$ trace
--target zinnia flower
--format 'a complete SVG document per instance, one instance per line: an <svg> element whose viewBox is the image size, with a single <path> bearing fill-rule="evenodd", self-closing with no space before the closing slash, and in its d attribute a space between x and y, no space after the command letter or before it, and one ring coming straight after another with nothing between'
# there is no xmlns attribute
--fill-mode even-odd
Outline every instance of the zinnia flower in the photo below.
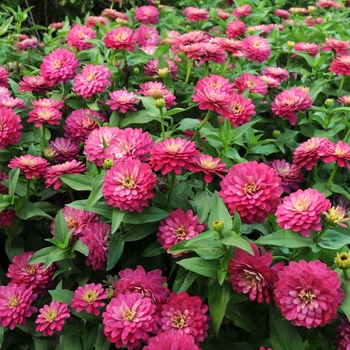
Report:
<svg viewBox="0 0 350 350"><path fill-rule="evenodd" d="M230 109L230 113L225 114L225 118L228 119L235 128L242 124L246 123L250 120L252 115L255 115L255 107L250 98L245 98L241 95L232 92L231 99Z"/></svg>
<svg viewBox="0 0 350 350"><path fill-rule="evenodd" d="M275 16L286 19L289 19L290 15L290 13L288 11L280 9L276 9L274 13Z"/></svg>
<svg viewBox="0 0 350 350"><path fill-rule="evenodd" d="M174 103L175 97L172 92L168 90L164 84L160 82L150 81L149 82L143 83L139 85L140 89L139 93L142 95L151 97L155 99L156 100L160 99L164 99L165 104L165 108L168 109L173 105L177 105L175 101Z"/></svg>
<svg viewBox="0 0 350 350"><path fill-rule="evenodd" d="M74 53L66 49L57 49L50 54L44 57L43 62L40 67L41 73L44 79L48 82L49 86L53 86L59 83L67 82L75 76L79 65L78 60L76 58Z"/></svg>
<svg viewBox="0 0 350 350"><path fill-rule="evenodd" d="M236 258L230 258L230 263L227 270L230 275L228 280L230 281L234 290L239 293L248 294L250 300L261 303L264 301L268 304L273 296L274 287L274 283L277 282L277 271L283 267L283 263L279 263L271 267L272 261L272 253L266 252L261 255L259 249L254 243L249 243L253 251L253 255L241 249L237 248L235 250L235 254Z"/></svg>
<svg viewBox="0 0 350 350"><path fill-rule="evenodd" d="M9 73L7 71L4 67L0 67L0 87L3 87L7 88L9 84L8 78L10 77Z"/></svg>
<svg viewBox="0 0 350 350"><path fill-rule="evenodd" d="M235 38L240 36L245 32L246 28L246 26L244 22L240 20L233 20L227 25L226 29L226 33L227 37L231 38Z"/></svg>
<svg viewBox="0 0 350 350"><path fill-rule="evenodd" d="M62 117L62 113L55 108L51 107L37 107L28 113L29 117L27 121L30 122L34 122L35 127L39 127L43 124L46 123L52 125L59 125Z"/></svg>
<svg viewBox="0 0 350 350"><path fill-rule="evenodd" d="M160 14L158 10L155 6L151 5L147 6L141 6L135 9L135 20L138 21L142 22L144 24L156 24L159 22L159 18Z"/></svg>
<svg viewBox="0 0 350 350"><path fill-rule="evenodd" d="M159 320L159 324L163 332L164 331L168 331L181 334L187 334L194 337L196 344L201 343L206 338L207 333L209 317L205 315L208 310L208 305L202 304L202 300L197 296L190 296L185 292L177 293L171 293L165 304L161 305L161 316Z"/></svg>
<svg viewBox="0 0 350 350"><path fill-rule="evenodd" d="M350 323L347 317L342 317L341 319L341 323L339 324L337 328L338 334L336 338L338 347L338 350L348 350L350 347Z"/></svg>
<svg viewBox="0 0 350 350"><path fill-rule="evenodd" d="M225 169L226 165L225 163L221 162L221 158L213 158L212 156L204 154L202 154L194 156L193 161L193 165L190 170L190 171L195 172L203 172L204 174L204 181L208 183L211 183L213 178L213 174L215 174L219 176L219 177L223 177L222 173L226 173L228 169Z"/></svg>
<svg viewBox="0 0 350 350"><path fill-rule="evenodd" d="M338 102L342 103L347 106L350 106L350 95L344 95L346 96L342 96L337 99Z"/></svg>
<svg viewBox="0 0 350 350"><path fill-rule="evenodd" d="M98 25L96 24L98 23L104 26L106 26L109 21L109 19L105 17L99 16L88 16L85 21L86 26L91 27Z"/></svg>
<svg viewBox="0 0 350 350"><path fill-rule="evenodd" d="M141 24L141 26L136 29L134 34L136 42L137 42L140 47L142 47L157 46L159 38L159 36L158 31L153 27L155 26L149 25Z"/></svg>
<svg viewBox="0 0 350 350"><path fill-rule="evenodd" d="M0 107L0 150L4 149L7 146L12 144L13 145L18 144L22 135L21 131L23 128L20 116L14 113L12 109L9 109L4 107Z"/></svg>
<svg viewBox="0 0 350 350"><path fill-rule="evenodd" d="M246 16L250 16L251 8L251 6L247 4L235 8L233 12L233 15L237 18L243 17Z"/></svg>
<svg viewBox="0 0 350 350"><path fill-rule="evenodd" d="M271 168L264 164L253 161L237 164L232 166L229 172L221 182L221 190L219 194L228 207L232 215L236 209L241 217L243 223L251 224L255 222L262 223L268 215L274 213L280 201L280 197L283 192L280 179Z"/></svg>
<svg viewBox="0 0 350 350"><path fill-rule="evenodd" d="M263 95L267 94L268 90L267 84L260 78L253 75L249 73L243 73L233 81L233 88L237 90L238 94L240 94L244 92L244 91L248 89L250 93L257 93Z"/></svg>
<svg viewBox="0 0 350 350"><path fill-rule="evenodd" d="M296 232L300 232L300 234L306 237L310 236L310 231L313 230L318 231L322 229L321 220L321 213L330 209L331 205L330 201L326 198L324 194L319 192L315 189L310 188L304 191L300 189L286 197L283 198L283 202L278 207L276 213L277 221L278 225L284 229L290 229Z"/></svg>
<svg viewBox="0 0 350 350"><path fill-rule="evenodd" d="M185 240L188 240L196 236L204 230L205 226L204 224L199 224L198 220L198 216L194 214L192 210L189 210L185 213L180 207L177 210L170 212L169 216L165 219L160 222L159 230L157 234L158 240L162 246L162 247L166 249L169 254L173 253L167 249L178 243ZM174 255L176 257L182 256L182 254Z"/></svg>
<svg viewBox="0 0 350 350"><path fill-rule="evenodd" d="M128 51L134 51L135 41L135 40L132 29L125 27L120 27L112 29L110 32L108 32L103 40L106 46L107 47L112 48L116 50L122 50L124 49Z"/></svg>
<svg viewBox="0 0 350 350"><path fill-rule="evenodd" d="M136 96L134 92L128 92L127 90L123 89L121 90L117 90L110 93L109 94L110 99L105 102L108 105L110 105L110 109L113 110L117 110L119 109L121 113L125 113L129 110L136 111L135 105L137 105L140 101Z"/></svg>
<svg viewBox="0 0 350 350"><path fill-rule="evenodd" d="M75 308L77 312L85 311L88 313L92 313L97 317L100 313L100 307L103 307L105 304L104 300L108 297L108 292L103 289L101 284L90 283L83 286L79 286L75 291L72 300L72 308Z"/></svg>
<svg viewBox="0 0 350 350"><path fill-rule="evenodd" d="M13 108L26 108L26 105L23 99L19 98L8 97L4 97L0 99L0 107Z"/></svg>
<svg viewBox="0 0 350 350"><path fill-rule="evenodd" d="M335 39L331 37L327 38L326 38L324 44L323 42L322 47L323 51L327 51L334 50L337 54L342 55L347 55L350 49L350 45L349 41L344 41Z"/></svg>
<svg viewBox="0 0 350 350"><path fill-rule="evenodd" d="M79 146L75 140L67 138L59 137L58 137L54 140L49 142L55 154L54 161L56 163L61 163L66 161L70 161L79 157L79 151L80 153Z"/></svg>
<svg viewBox="0 0 350 350"><path fill-rule="evenodd" d="M146 273L146 272L142 266L138 265L135 271L129 268L128 268L119 272L120 279L116 281L113 285L114 291L114 296L117 296L119 294L124 294L128 292L134 292L141 293L143 296L151 299L152 303L157 304L163 304L166 300L170 293L170 290L163 285L167 282L167 278L162 276L162 271L158 269Z"/></svg>
<svg viewBox="0 0 350 350"><path fill-rule="evenodd" d="M124 294L119 294L115 297L111 299L111 301L107 306L106 310L102 315L104 327L104 334L111 343L114 343L116 348L120 348L126 346L128 350L131 350L140 347L141 343L146 341L150 337L150 333L156 333L157 329L156 316L154 315L156 307L152 302L150 298L145 297L140 293L130 293L128 292Z"/></svg>
<svg viewBox="0 0 350 350"><path fill-rule="evenodd" d="M49 164L45 159L41 157L37 157L27 154L22 156L13 158L10 162L8 166L9 168L13 169L17 167L19 168L22 173L24 173L25 177L30 180L33 177L38 178L46 173L46 169Z"/></svg>
<svg viewBox="0 0 350 350"><path fill-rule="evenodd" d="M182 334L177 332L166 331L168 332L160 332L154 337L148 339L148 345L141 350L186 350L201 350L195 343L194 337L185 333Z"/></svg>
<svg viewBox="0 0 350 350"><path fill-rule="evenodd" d="M85 263L90 266L91 264L93 271L99 270L103 271L106 267L111 228L111 225L107 224L103 222L95 222L91 223L87 223L82 230L82 234L79 238L89 249L89 253Z"/></svg>
<svg viewBox="0 0 350 350"><path fill-rule="evenodd" d="M189 170L191 166L192 159L195 155L199 153L194 142L187 140L179 138L172 138L163 140L158 142L158 144L154 145L151 151L150 161L150 165L157 171L161 170L162 175L164 175L173 170L177 175L181 174L182 170L185 169Z"/></svg>
<svg viewBox="0 0 350 350"><path fill-rule="evenodd" d="M79 51L89 49L93 47L93 45L86 40L93 39L96 37L94 30L87 26L81 25L75 25L68 33L66 37L67 41L69 47L74 47Z"/></svg>
<svg viewBox="0 0 350 350"><path fill-rule="evenodd" d="M18 325L25 325L26 323L25 317L26 318L30 317L33 313L37 312L37 308L30 304L37 298L37 294L34 294L32 289L24 284L15 284L11 283L6 286L4 285L0 286L0 324L4 327L9 327L11 331Z"/></svg>
<svg viewBox="0 0 350 350"><path fill-rule="evenodd" d="M246 37L243 41L243 51L248 61L252 61L261 63L267 60L269 57L271 53L271 49L270 45L267 40L259 36L248 36L250 37Z"/></svg>
<svg viewBox="0 0 350 350"><path fill-rule="evenodd" d="M304 42L297 42L294 47L294 51L306 52L307 53L312 57L315 57L319 50L319 46L317 44ZM292 57L298 56L297 55L297 54L293 54Z"/></svg>
<svg viewBox="0 0 350 350"><path fill-rule="evenodd" d="M328 155L323 159L325 163L333 162L337 162L337 163L340 167L344 167L346 166L349 170L350 168L350 146L346 143L342 141L338 141L336 144L330 143L332 142L328 143L329 147L327 151Z"/></svg>
<svg viewBox="0 0 350 350"><path fill-rule="evenodd" d="M48 168L47 171L45 178L45 183L46 187L53 185L54 190L56 190L61 186L62 182L59 176L65 174L76 174L84 172L86 170L85 166L82 162L74 160L60 164L54 165Z"/></svg>
<svg viewBox="0 0 350 350"><path fill-rule="evenodd" d="M261 72L262 75L270 76L271 77L278 80L280 82L282 82L289 79L289 74L287 70L283 68L279 67L265 67Z"/></svg>
<svg viewBox="0 0 350 350"><path fill-rule="evenodd" d="M18 90L22 93L28 92L32 92L34 91L39 93L45 96L46 92L50 90L49 82L41 75L37 75L39 76L23 76L22 81L19 82L19 85Z"/></svg>
<svg viewBox="0 0 350 350"><path fill-rule="evenodd" d="M350 75L350 55L341 55L343 56L338 56L334 57L331 63L329 70L334 73L338 74L339 76L344 74L346 75Z"/></svg>
<svg viewBox="0 0 350 350"><path fill-rule="evenodd" d="M339 280L338 274L325 264L318 260L308 262L302 260L298 262L292 261L278 273L278 280L275 284L275 301L283 316L295 326L302 326L308 329L326 325L332 319L337 318L337 309L340 305L345 293L340 288L341 284Z"/></svg>
<svg viewBox="0 0 350 350"><path fill-rule="evenodd" d="M138 160L129 160L124 162L121 167L118 163L108 170L106 174L105 180L102 186L102 192L108 204L118 208L123 211L129 210L132 211L142 212L143 208L148 206L148 200L155 196L153 189L157 181L156 176L148 164L142 163Z"/></svg>
<svg viewBox="0 0 350 350"><path fill-rule="evenodd" d="M90 99L97 93L106 91L106 87L111 84L109 79L112 74L104 65L96 65L90 64L85 66L82 70L80 74L76 75L74 79L74 85L73 89L76 93L79 96Z"/></svg>
<svg viewBox="0 0 350 350"><path fill-rule="evenodd" d="M62 303L58 301L53 301L48 305L44 305L44 307L39 310L40 313L37 318L35 323L39 325L35 328L37 332L42 332L44 336L50 335L49 336L53 335L54 331L61 331L66 319L70 317L70 312L68 308L68 303Z"/></svg>

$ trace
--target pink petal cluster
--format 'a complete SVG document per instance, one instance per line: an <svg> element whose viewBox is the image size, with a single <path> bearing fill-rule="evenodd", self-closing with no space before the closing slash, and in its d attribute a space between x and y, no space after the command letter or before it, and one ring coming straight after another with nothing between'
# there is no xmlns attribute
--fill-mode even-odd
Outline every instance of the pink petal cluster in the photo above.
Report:
<svg viewBox="0 0 350 350"><path fill-rule="evenodd" d="M29 180L33 178L39 178L46 173L46 170L49 164L44 158L38 156L34 156L28 154L18 157L14 157L9 163L8 167L12 169L19 168L22 173L24 173L25 177Z"/></svg>
<svg viewBox="0 0 350 350"><path fill-rule="evenodd" d="M175 98L174 94L170 91L167 88L164 84L160 82L150 81L146 82L139 85L140 89L139 93L142 95L151 97L155 99L156 100L160 99L164 99L165 104L165 108L168 109L173 105L176 105L176 102L174 102Z"/></svg>
<svg viewBox="0 0 350 350"><path fill-rule="evenodd" d="M120 348L126 346L128 350L136 349L141 346L141 343L147 341L150 337L150 333L156 333L157 329L157 318L155 314L156 307L150 298L145 297L140 293L130 293L128 292L124 294L119 294L111 299L110 303L107 305L106 310L102 315L104 327L104 334L110 342L115 344L116 348Z"/></svg>
<svg viewBox="0 0 350 350"><path fill-rule="evenodd" d="M109 19L105 17L99 16L88 16L85 21L86 26L91 27L96 26L98 23L104 26L106 26L109 21Z"/></svg>
<svg viewBox="0 0 350 350"><path fill-rule="evenodd" d="M172 350L201 350L195 343L194 337L185 333L183 335L179 332L174 332L168 331L166 332L160 332L154 337L148 338L148 345L142 348L142 350L167 350L171 349Z"/></svg>
<svg viewBox="0 0 350 350"><path fill-rule="evenodd" d="M186 7L183 11L183 15L187 17L188 20L195 22L197 22L201 20L206 20L210 17L209 16L208 10L204 9L196 8L197 7L188 6L190 7Z"/></svg>
<svg viewBox="0 0 350 350"><path fill-rule="evenodd" d="M347 317L342 317L341 319L341 323L338 325L337 330L338 332L336 340L337 340L338 350L348 350L350 347L350 323Z"/></svg>
<svg viewBox="0 0 350 350"><path fill-rule="evenodd" d="M344 297L344 293L340 288L341 284L337 273L325 264L318 260L308 262L302 260L298 262L292 261L278 273L278 280L275 284L275 301L283 316L295 326L301 326L309 329L325 325L333 319L337 318L337 309L340 305Z"/></svg>
<svg viewBox="0 0 350 350"><path fill-rule="evenodd" d="M212 39L212 42L218 44L221 49L226 51L230 53L233 57L240 58L244 56L244 54L242 50L243 46L243 42L239 40L235 40L221 37L216 37Z"/></svg>
<svg viewBox="0 0 350 350"><path fill-rule="evenodd" d="M249 90L250 93L255 93L263 95L267 94L268 90L268 87L266 83L260 78L253 75L249 73L243 73L233 81L233 88L236 89L239 94L243 93L245 90Z"/></svg>
<svg viewBox="0 0 350 350"><path fill-rule="evenodd" d="M85 50L92 48L94 46L89 42L87 42L87 40L96 38L96 35L93 29L87 26L83 25L75 25L68 33L66 37L67 41L69 47L75 47L78 51Z"/></svg>
<svg viewBox="0 0 350 350"><path fill-rule="evenodd" d="M310 236L310 231L313 230L318 231L322 229L321 220L321 213L330 209L331 205L330 201L326 198L324 194L319 192L315 189L310 188L305 190L300 189L283 198L283 202L278 207L276 213L277 221L278 225L284 229L290 229L296 232L300 232L300 234L306 237Z"/></svg>
<svg viewBox="0 0 350 350"><path fill-rule="evenodd" d="M168 253L174 255L174 257L178 257L184 254L174 254L168 249L178 243L185 240L188 240L196 236L204 230L206 224L199 224L198 220L198 216L194 214L192 210L189 210L185 213L180 207L177 210L170 212L168 217L160 222L159 230L157 234L158 240L162 247L166 249Z"/></svg>
<svg viewBox="0 0 350 350"><path fill-rule="evenodd" d="M58 110L62 109L64 106L64 102L62 99L54 100L51 98L41 98L43 99L33 100L31 101L34 107L49 107L54 108Z"/></svg>
<svg viewBox="0 0 350 350"><path fill-rule="evenodd" d="M248 294L250 300L261 303L264 301L268 304L270 303L270 299L273 298L274 284L277 280L277 273L283 266L283 262L270 267L272 263L272 255L268 252L261 254L258 248L254 243L250 243L250 245L253 250L253 255L241 249L237 248L234 251L236 258L230 258L230 262L227 270L230 275L228 279L231 283L234 290L239 293Z"/></svg>
<svg viewBox="0 0 350 350"><path fill-rule="evenodd" d="M157 181L156 176L148 164L142 163L138 160L128 160L123 163L122 167L118 164L115 165L107 171L105 180L102 186L102 193L108 204L123 211L131 210L130 211L142 212L144 208L148 206L148 200L156 196L153 190Z"/></svg>
<svg viewBox="0 0 350 350"><path fill-rule="evenodd" d="M271 53L271 47L267 40L266 39L259 36L248 36L250 37L246 37L243 41L243 51L248 61L252 61L256 62L261 63L267 60L269 57Z"/></svg>
<svg viewBox="0 0 350 350"><path fill-rule="evenodd" d="M228 38L236 38L240 36L245 32L246 28L246 26L244 22L240 20L233 20L227 25L226 30L226 34Z"/></svg>
<svg viewBox="0 0 350 350"><path fill-rule="evenodd" d="M170 293L170 291L165 285L167 278L162 276L162 271L158 269L146 273L146 272L142 266L138 265L135 270L128 268L119 272L120 279L116 281L113 285L114 291L114 296L117 296L119 294L124 294L128 292L134 292L141 293L143 296L151 299L152 303L157 304L163 304L166 300Z"/></svg>
<svg viewBox="0 0 350 350"><path fill-rule="evenodd" d="M252 9L250 5L246 4L235 8L233 12L233 15L237 18L243 17L246 16L246 17L250 16L251 10Z"/></svg>
<svg viewBox="0 0 350 350"><path fill-rule="evenodd" d="M232 126L236 128L240 125L247 123L251 118L252 115L255 115L255 107L250 98L244 98L243 96L233 92L231 96L230 113L225 114L225 118L231 122Z"/></svg>
<svg viewBox="0 0 350 350"><path fill-rule="evenodd" d="M279 67L265 67L261 72L262 76L263 75L269 76L279 81L280 83L289 79L289 75L290 76L287 70L283 68Z"/></svg>
<svg viewBox="0 0 350 350"><path fill-rule="evenodd" d="M62 117L62 113L57 109L52 107L37 107L28 113L29 117L27 121L30 122L34 122L35 127L40 127L41 125L46 123L52 125L60 125L60 121Z"/></svg>
<svg viewBox="0 0 350 350"><path fill-rule="evenodd" d="M19 115L15 114L12 109L7 108L3 107L0 107L0 150L3 150L6 146L10 145L14 145L18 144L22 136L22 131L23 127L21 123L21 119Z"/></svg>
<svg viewBox="0 0 350 350"><path fill-rule="evenodd" d="M136 29L134 35L135 35L135 39L139 46L142 47L157 46L159 40L159 36L158 32L153 25L149 25L141 24L141 26Z"/></svg>
<svg viewBox="0 0 350 350"><path fill-rule="evenodd" d="M338 74L339 76L344 74L345 75L350 75L350 55L341 55L343 56L338 56L334 57L330 65L330 66L329 70L334 73Z"/></svg>
<svg viewBox="0 0 350 350"><path fill-rule="evenodd" d="M134 51L135 41L133 30L129 28L125 27L119 27L113 29L105 35L105 37L103 40L107 48L108 47L117 50L119 50Z"/></svg>
<svg viewBox="0 0 350 350"><path fill-rule="evenodd" d="M340 140L336 144L330 143L332 142L328 143L329 147L327 150L327 156L323 159L325 163L333 162L337 162L337 163L340 167L344 167L346 166L349 170L350 168L350 146L346 143Z"/></svg>
<svg viewBox="0 0 350 350"><path fill-rule="evenodd" d="M46 92L50 90L50 88L49 81L41 75L37 75L39 76L23 76L22 81L19 82L19 86L18 90L22 93L29 92L37 92L45 96Z"/></svg>
<svg viewBox="0 0 350 350"><path fill-rule="evenodd" d="M306 52L308 54L312 57L315 57L316 55L319 51L319 45L313 43L303 42L297 42L294 47L294 51ZM292 57L298 56L297 55L297 54L293 54Z"/></svg>
<svg viewBox="0 0 350 350"><path fill-rule="evenodd" d="M26 108L26 105L23 99L22 98L4 97L0 99L0 107L13 108Z"/></svg>
<svg viewBox="0 0 350 350"><path fill-rule="evenodd" d="M39 326L35 327L37 332L42 332L44 336L52 336L54 333L54 331L61 331L66 319L70 317L70 312L68 308L68 303L62 303L58 301L52 301L49 305L45 305L39 310L39 314L35 322Z"/></svg>
<svg viewBox="0 0 350 350"><path fill-rule="evenodd" d="M159 22L159 18L160 14L158 10L155 6L151 5L147 6L141 6L135 9L135 20L138 21L142 22L144 24L156 24Z"/></svg>
<svg viewBox="0 0 350 350"><path fill-rule="evenodd" d="M9 73L7 71L4 67L0 67L0 87L3 87L7 88L9 84L8 78L10 77Z"/></svg>
<svg viewBox="0 0 350 350"><path fill-rule="evenodd" d="M121 113L125 113L129 110L134 111L136 111L135 105L137 105L140 101L136 96L134 92L128 92L127 90L123 89L121 90L117 90L110 93L109 94L110 99L106 101L106 104L109 105L111 110L120 110Z"/></svg>
<svg viewBox="0 0 350 350"><path fill-rule="evenodd" d="M80 152L78 143L73 139L69 138L57 137L57 138L49 142L51 146L54 151L54 162L57 163L62 163L68 161L70 161L79 157Z"/></svg>
<svg viewBox="0 0 350 350"><path fill-rule="evenodd" d="M331 37L327 38L326 38L324 44L323 42L322 47L323 51L328 51L333 50L339 55L346 55L349 53L350 49L350 45L349 41L344 41L335 39Z"/></svg>
<svg viewBox="0 0 350 350"><path fill-rule="evenodd" d="M224 202L228 207L232 215L236 209L241 217L243 223L251 224L255 222L262 223L268 215L275 213L276 209L280 202L280 197L283 192L280 179L271 168L264 164L253 161L237 164L232 166L229 172L221 182L221 190L219 194L222 198Z"/></svg>
<svg viewBox="0 0 350 350"><path fill-rule="evenodd" d="M75 291L72 300L72 308L75 308L77 312L85 311L88 313L92 313L97 317L100 313L100 307L102 307L106 304L103 300L107 299L108 292L103 289L101 284L90 283L83 286L79 286Z"/></svg>
<svg viewBox="0 0 350 350"><path fill-rule="evenodd" d="M287 11L282 9L276 9L274 13L275 15L275 16L286 19L289 19L290 15L291 14Z"/></svg>
<svg viewBox="0 0 350 350"><path fill-rule="evenodd" d="M145 73L144 71L144 76L163 77L165 71L166 75L169 71L170 72L173 80L176 80L176 76L178 69L178 68L173 61L166 58L165 59L167 63L168 67L159 68L159 60L156 58L149 61L148 62L144 67Z"/></svg>

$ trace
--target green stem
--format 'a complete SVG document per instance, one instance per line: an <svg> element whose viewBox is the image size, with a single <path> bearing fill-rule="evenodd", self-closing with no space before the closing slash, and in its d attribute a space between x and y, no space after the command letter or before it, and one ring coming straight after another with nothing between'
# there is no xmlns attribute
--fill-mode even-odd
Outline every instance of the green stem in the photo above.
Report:
<svg viewBox="0 0 350 350"><path fill-rule="evenodd" d="M163 112L163 108L159 108L160 112L161 120L161 138L164 139L165 137L165 126Z"/></svg>
<svg viewBox="0 0 350 350"><path fill-rule="evenodd" d="M183 86L183 90L185 90L185 88L188 83L190 77L192 65L192 61L193 60L189 59L187 65L187 71L185 81Z"/></svg>
<svg viewBox="0 0 350 350"><path fill-rule="evenodd" d="M176 173L173 171L172 171L170 176L168 176L169 186L168 198L170 199L170 198L172 194L176 179Z"/></svg>
<svg viewBox="0 0 350 350"><path fill-rule="evenodd" d="M67 186L67 191L69 195L71 201L74 202L75 198L74 200L74 196L71 188Z"/></svg>
<svg viewBox="0 0 350 350"><path fill-rule="evenodd" d="M349 276L348 271L349 270L345 269L343 271L344 280L347 281L349 280Z"/></svg>
<svg viewBox="0 0 350 350"><path fill-rule="evenodd" d="M230 64L232 55L230 53L227 58L227 60L220 75L223 76L224 76L225 73L228 68L229 64Z"/></svg>
<svg viewBox="0 0 350 350"><path fill-rule="evenodd" d="M207 188L207 183L203 180L202 190L205 192Z"/></svg>
<svg viewBox="0 0 350 350"><path fill-rule="evenodd" d="M316 242L320 242L322 237L329 227L329 226L327 223L317 235L316 238Z"/></svg>
<svg viewBox="0 0 350 350"><path fill-rule="evenodd" d="M338 97L340 96L345 82L346 76L347 75L343 75L341 80L338 92Z"/></svg>
<svg viewBox="0 0 350 350"><path fill-rule="evenodd" d="M201 129L209 119L211 115L212 111L213 110L208 110L208 111L203 121L200 123L191 139L192 141L196 138L198 134Z"/></svg>
<svg viewBox="0 0 350 350"><path fill-rule="evenodd" d="M45 124L43 124L39 127L41 127L41 132L43 140L45 140L46 132L46 128Z"/></svg>
<svg viewBox="0 0 350 350"><path fill-rule="evenodd" d="M30 187L30 181L31 181L30 179L26 179L26 201L29 201Z"/></svg>
<svg viewBox="0 0 350 350"><path fill-rule="evenodd" d="M326 188L329 188L331 185L333 181L335 175L339 167L339 166L336 162L335 165L333 169L329 179L326 185Z"/></svg>
<svg viewBox="0 0 350 350"><path fill-rule="evenodd" d="M125 74L126 74L125 79L123 86L123 87L127 89L128 87L128 83L130 75L130 70L128 65L127 58L125 50L124 51L124 58Z"/></svg>

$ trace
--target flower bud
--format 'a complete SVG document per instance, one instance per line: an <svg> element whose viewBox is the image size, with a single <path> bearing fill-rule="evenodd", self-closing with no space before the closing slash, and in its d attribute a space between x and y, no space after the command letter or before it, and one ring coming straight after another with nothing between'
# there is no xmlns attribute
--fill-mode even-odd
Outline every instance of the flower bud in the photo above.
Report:
<svg viewBox="0 0 350 350"><path fill-rule="evenodd" d="M159 98L155 100L155 106L160 109L164 108L166 104L165 105L165 100L163 98Z"/></svg>
<svg viewBox="0 0 350 350"><path fill-rule="evenodd" d="M135 75L139 74L140 71L138 67L135 67L133 71L133 72Z"/></svg>
<svg viewBox="0 0 350 350"><path fill-rule="evenodd" d="M295 42L293 41L287 41L287 46L289 49L293 49L295 45Z"/></svg>
<svg viewBox="0 0 350 350"><path fill-rule="evenodd" d="M344 223L350 220L350 218L346 218L347 213L343 210L343 208L339 206L335 207L334 206L327 212L323 212L323 213L326 217L325 219L328 224L332 226L341 226L347 229L347 225Z"/></svg>
<svg viewBox="0 0 350 350"><path fill-rule="evenodd" d="M169 71L169 68L167 67L163 67L165 68L159 68L157 71L158 74L160 78L165 78L167 75Z"/></svg>
<svg viewBox="0 0 350 350"><path fill-rule="evenodd" d="M49 160L50 161L54 159L55 155L55 151L52 147L48 147L44 149L44 155L45 159Z"/></svg>
<svg viewBox="0 0 350 350"><path fill-rule="evenodd" d="M276 129L277 130L273 130L272 135L276 140L281 134L281 131Z"/></svg>
<svg viewBox="0 0 350 350"><path fill-rule="evenodd" d="M211 225L212 230L219 232L221 232L224 228L224 224L223 220L219 219L217 220L216 220L212 222L212 227Z"/></svg>
<svg viewBox="0 0 350 350"><path fill-rule="evenodd" d="M349 269L350 267L350 253L340 252L342 253L337 253L337 255L334 261L336 264L338 268L343 269Z"/></svg>
<svg viewBox="0 0 350 350"><path fill-rule="evenodd" d="M327 107L332 107L334 104L334 99L326 99L324 103Z"/></svg>
<svg viewBox="0 0 350 350"><path fill-rule="evenodd" d="M107 170L111 168L114 164L113 160L111 159L105 159L103 164L103 168Z"/></svg>

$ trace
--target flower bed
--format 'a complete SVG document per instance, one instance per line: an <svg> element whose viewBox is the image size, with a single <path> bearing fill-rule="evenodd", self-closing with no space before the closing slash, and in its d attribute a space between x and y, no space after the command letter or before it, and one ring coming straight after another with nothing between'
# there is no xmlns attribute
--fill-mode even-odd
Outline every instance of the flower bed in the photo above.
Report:
<svg viewBox="0 0 350 350"><path fill-rule="evenodd" d="M24 26L31 8L13 10L5 5L0 13L0 187L0 234L3 244L0 295L0 349L105 350L115 348L154 350L169 349L277 349L350 349L349 221L350 120L350 52L349 31L345 26L350 9L332 0L321 0L305 8L269 2L206 3L197 8L185 3L179 9L153 3L130 10L109 8L96 16L28 28ZM39 32L37 39L29 33Z"/></svg>

